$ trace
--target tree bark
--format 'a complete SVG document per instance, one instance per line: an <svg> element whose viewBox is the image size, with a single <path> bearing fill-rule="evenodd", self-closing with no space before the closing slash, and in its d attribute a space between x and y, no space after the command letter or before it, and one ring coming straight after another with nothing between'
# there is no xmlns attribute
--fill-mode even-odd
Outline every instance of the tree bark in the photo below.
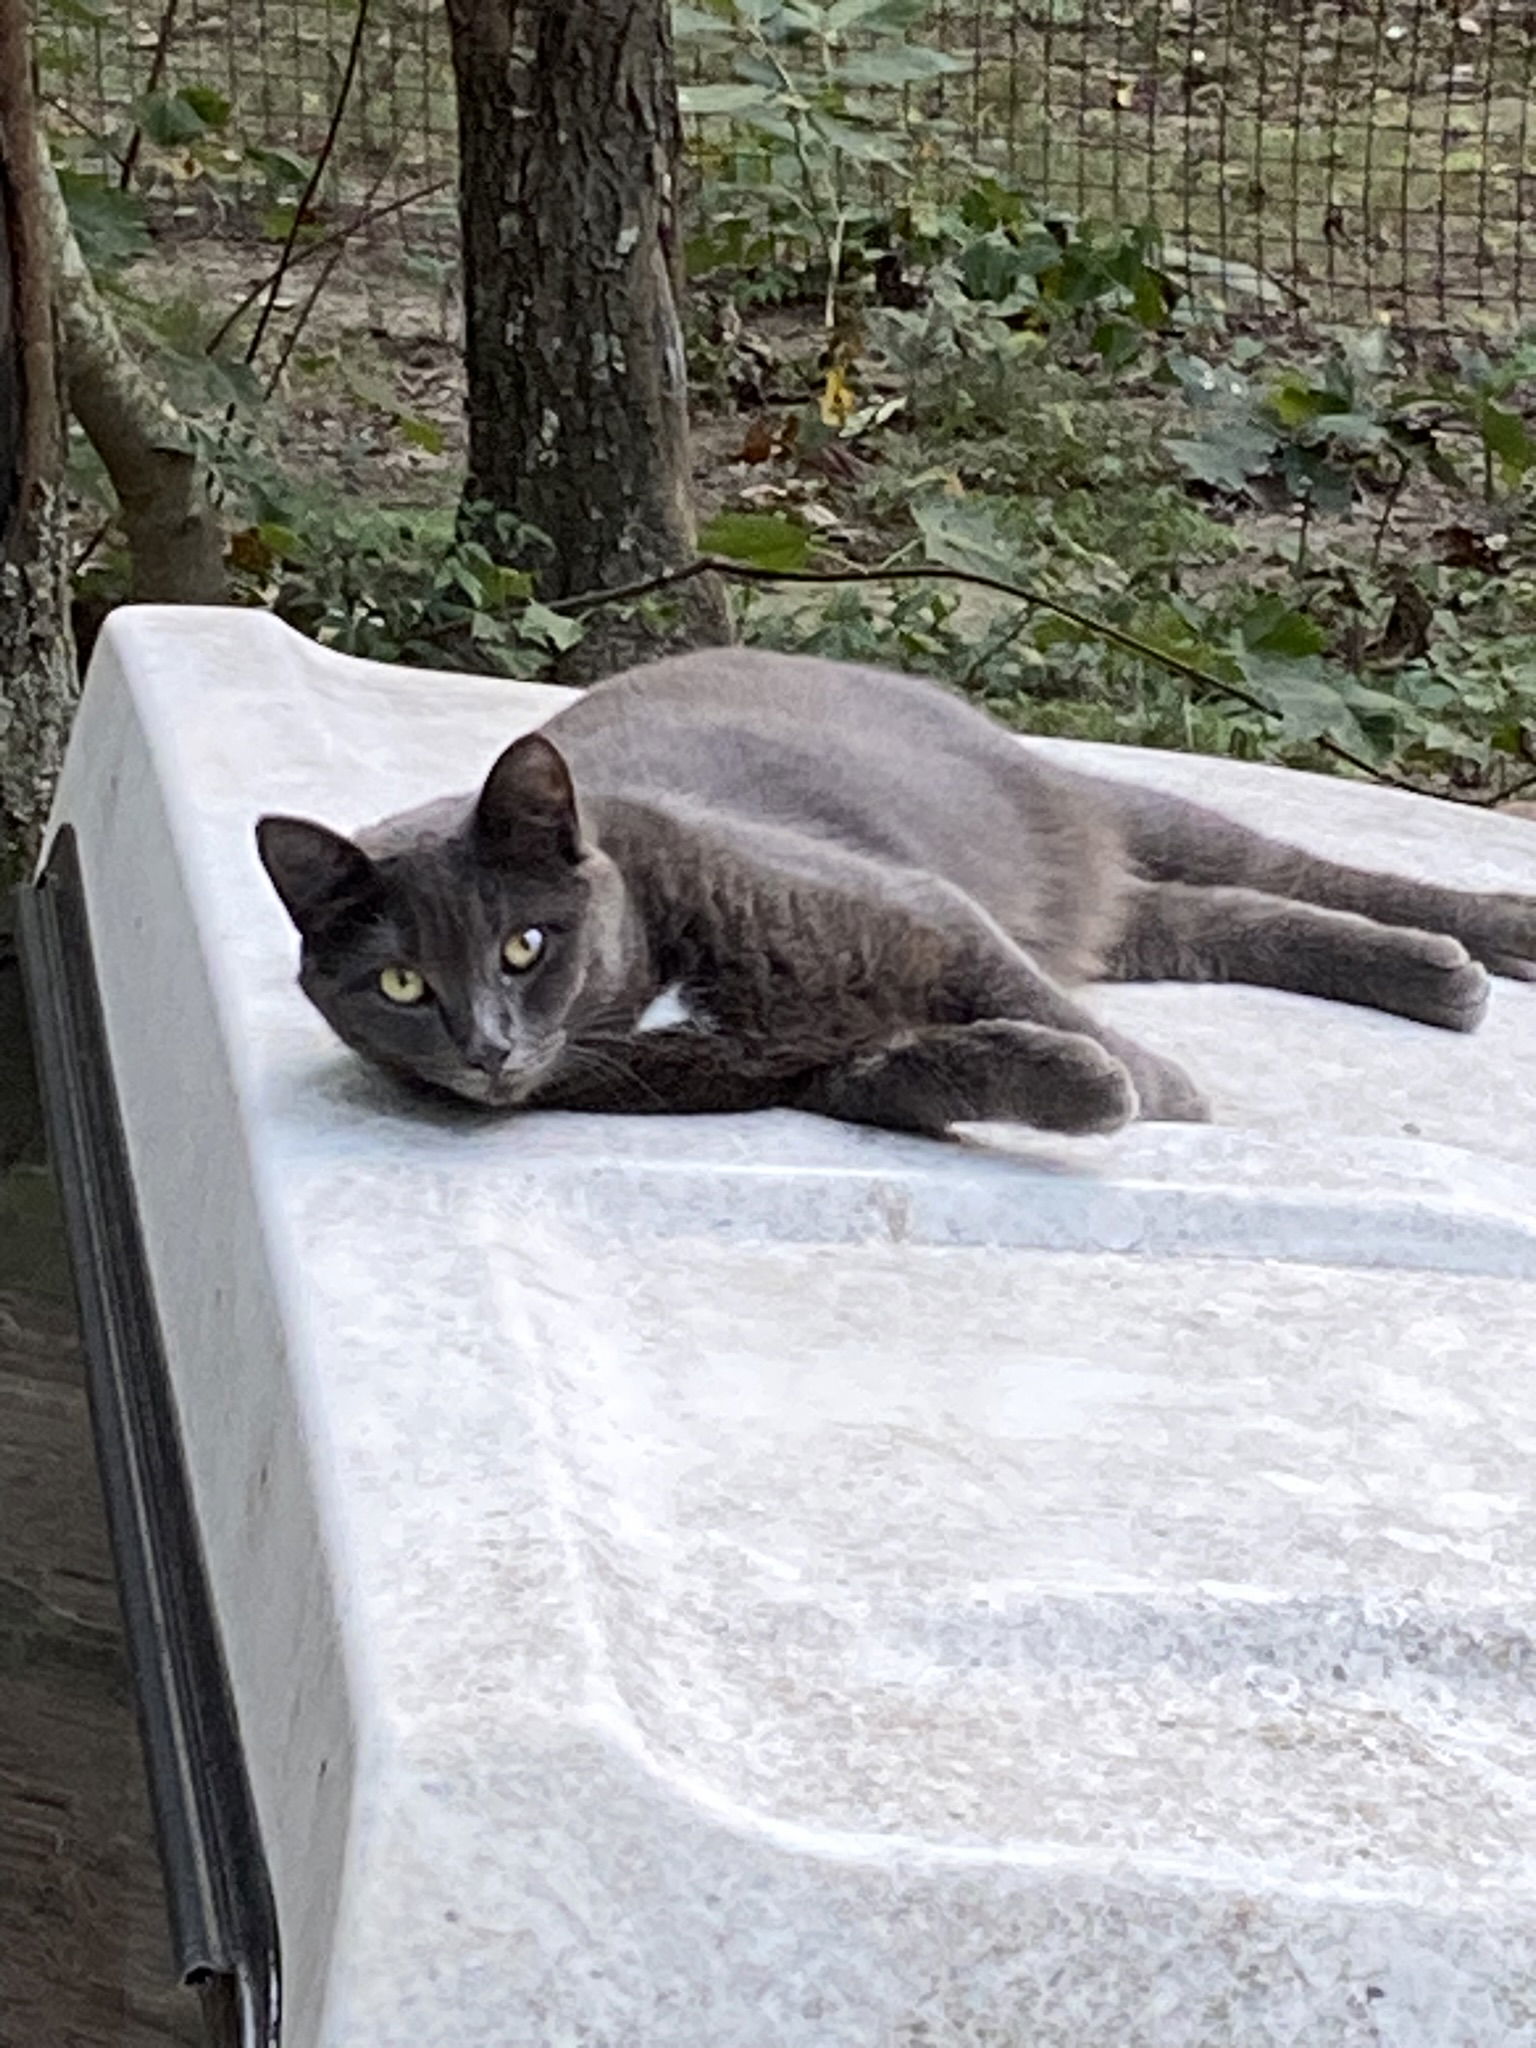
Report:
<svg viewBox="0 0 1536 2048"><path fill-rule="evenodd" d="M218 604L228 601L224 528L214 506L210 477L179 414L137 362L95 285L80 249L45 148L40 154L39 187L49 241L69 407L101 459L116 494L132 569L132 598L139 602Z"/></svg>
<svg viewBox="0 0 1536 2048"><path fill-rule="evenodd" d="M668 0L447 0L458 89L469 434L468 523L482 504L513 515L547 535L554 555L541 575L541 594L553 598L623 584L681 565L697 552L689 488L685 357L673 271L675 176L680 140ZM645 612L594 615L579 655L587 676L672 648L719 643L731 637L724 593L714 579L697 579Z"/></svg>
<svg viewBox="0 0 1536 2048"><path fill-rule="evenodd" d="M22 878L36 853L78 692L69 610L70 571L63 485L65 422L57 377L49 239L42 205L26 0L0 0L0 884Z"/></svg>

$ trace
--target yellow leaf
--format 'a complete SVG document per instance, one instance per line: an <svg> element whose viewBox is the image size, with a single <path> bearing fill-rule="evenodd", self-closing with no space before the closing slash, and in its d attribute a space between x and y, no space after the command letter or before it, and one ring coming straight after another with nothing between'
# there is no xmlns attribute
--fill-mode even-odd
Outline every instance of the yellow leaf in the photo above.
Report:
<svg viewBox="0 0 1536 2048"><path fill-rule="evenodd" d="M823 423L834 428L842 425L856 409L857 397L842 366L835 363L827 370L826 380L820 399L820 413Z"/></svg>

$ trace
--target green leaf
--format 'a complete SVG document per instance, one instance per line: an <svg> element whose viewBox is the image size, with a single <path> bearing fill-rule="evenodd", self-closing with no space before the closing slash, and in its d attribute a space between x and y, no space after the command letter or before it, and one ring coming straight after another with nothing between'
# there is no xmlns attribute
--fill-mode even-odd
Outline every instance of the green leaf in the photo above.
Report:
<svg viewBox="0 0 1536 2048"><path fill-rule="evenodd" d="M306 185L313 171L312 160L287 147L269 146L250 146L245 151L246 160L261 172L275 191L298 190Z"/></svg>
<svg viewBox="0 0 1536 2048"><path fill-rule="evenodd" d="M1250 477L1261 475L1268 469L1276 450L1274 437L1259 427L1241 419L1221 424L1199 438L1170 438L1164 445L1179 467L1192 479L1235 496L1244 494Z"/></svg>
<svg viewBox="0 0 1536 2048"><path fill-rule="evenodd" d="M181 87L178 96L199 118L208 130L222 130L227 124L233 110L232 102L214 88L204 85L192 84Z"/></svg>
<svg viewBox="0 0 1536 2048"><path fill-rule="evenodd" d="M156 91L142 96L133 107L133 117L147 138L157 146L172 149L183 147L208 133L208 124L183 93Z"/></svg>
<svg viewBox="0 0 1536 2048"><path fill-rule="evenodd" d="M1267 393L1265 402L1268 410L1281 426L1292 429L1308 424L1324 414L1348 411L1348 401L1322 387L1310 384L1299 376L1291 375L1281 380Z"/></svg>
<svg viewBox="0 0 1536 2048"><path fill-rule="evenodd" d="M961 253L958 266L961 282L967 297L975 301L1000 302L1010 297L1024 269L1016 244L1000 228L978 238Z"/></svg>
<svg viewBox="0 0 1536 2048"><path fill-rule="evenodd" d="M1002 526L996 509L982 496L953 497L946 494L918 500L913 506L913 516L923 539L926 558L931 562L1009 581L1017 580L1022 572L1017 548Z"/></svg>
<svg viewBox="0 0 1536 2048"><path fill-rule="evenodd" d="M963 71L969 68L965 60L918 45L903 45L887 50L852 52L833 68L833 76L839 84L854 87L897 87L930 80L941 75Z"/></svg>
<svg viewBox="0 0 1536 2048"><path fill-rule="evenodd" d="M1349 511L1355 501L1356 485L1354 473L1346 466L1314 448L1291 445L1284 448L1281 459L1281 471L1292 497L1308 503L1315 512L1327 516L1339 516Z"/></svg>
<svg viewBox="0 0 1536 2048"><path fill-rule="evenodd" d="M1369 751L1369 744L1339 686L1316 656L1298 660L1239 647L1236 660L1244 681L1278 719L1280 738L1295 742L1328 736L1359 750Z"/></svg>
<svg viewBox="0 0 1536 2048"><path fill-rule="evenodd" d="M1147 341L1142 325L1119 316L1113 316L1096 326L1091 339L1091 346L1100 357L1105 370L1112 375L1129 366L1142 351Z"/></svg>
<svg viewBox="0 0 1536 2048"><path fill-rule="evenodd" d="M1290 659L1303 659L1320 653L1327 642L1327 632L1316 621L1286 605L1284 598L1268 593L1256 603L1240 623L1242 645L1255 652Z"/></svg>
<svg viewBox="0 0 1536 2048"><path fill-rule="evenodd" d="M1536 461L1536 444L1520 415L1485 399L1478 409L1478 422L1484 445L1498 460L1506 485L1516 485Z"/></svg>
<svg viewBox="0 0 1536 2048"><path fill-rule="evenodd" d="M892 170L908 177L912 172L909 149L902 138L872 124L860 126L851 119L833 115L821 108L811 108L806 117L809 127L825 145L859 161L877 162Z"/></svg>
<svg viewBox="0 0 1536 2048"><path fill-rule="evenodd" d="M143 203L139 195L108 183L101 173L82 173L60 166L56 176L87 268L98 273L109 272L149 253L152 244L146 224Z"/></svg>
<svg viewBox="0 0 1536 2048"><path fill-rule="evenodd" d="M260 523L256 530L259 539L275 559L285 562L299 562L305 559L306 550L298 534L281 523L269 521Z"/></svg>
<svg viewBox="0 0 1536 2048"><path fill-rule="evenodd" d="M762 87L749 84L720 84L716 85L684 85L679 88L678 96L680 109L685 116L705 116L765 114L774 112L773 102L765 98Z"/></svg>
<svg viewBox="0 0 1536 2048"><path fill-rule="evenodd" d="M988 177L980 180L967 188L960 201L961 218L967 226L985 232L998 227L1012 227L1022 222L1025 214L1025 202L1021 196L1005 187L996 179Z"/></svg>
<svg viewBox="0 0 1536 2048"><path fill-rule="evenodd" d="M563 652L581 640L584 630L579 620L565 616L536 601L530 601L519 617L519 627L524 637Z"/></svg>
<svg viewBox="0 0 1536 2048"><path fill-rule="evenodd" d="M767 570L798 569L806 564L812 536L806 527L777 513L720 513L699 530L700 549Z"/></svg>
<svg viewBox="0 0 1536 2048"><path fill-rule="evenodd" d="M672 11L672 23L674 35L683 39L719 33L730 25L718 16L689 5L681 4L681 0L674 0Z"/></svg>
<svg viewBox="0 0 1536 2048"><path fill-rule="evenodd" d="M825 27L830 34L840 34L855 26L871 29L882 28L896 30L916 26L927 13L929 0L834 0L826 10Z"/></svg>

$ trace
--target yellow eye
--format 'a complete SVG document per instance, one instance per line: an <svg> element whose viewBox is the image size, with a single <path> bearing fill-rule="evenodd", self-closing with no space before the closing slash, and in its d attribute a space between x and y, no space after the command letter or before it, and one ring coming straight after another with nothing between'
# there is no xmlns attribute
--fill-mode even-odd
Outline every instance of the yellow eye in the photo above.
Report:
<svg viewBox="0 0 1536 2048"><path fill-rule="evenodd" d="M404 1006L416 1005L424 1001L428 992L424 977L414 968L397 964L384 968L378 977L380 990L391 1002Z"/></svg>
<svg viewBox="0 0 1536 2048"><path fill-rule="evenodd" d="M545 945L545 934L538 927L531 927L507 937L502 948L502 956L505 966L514 973L522 973L531 969L541 956Z"/></svg>

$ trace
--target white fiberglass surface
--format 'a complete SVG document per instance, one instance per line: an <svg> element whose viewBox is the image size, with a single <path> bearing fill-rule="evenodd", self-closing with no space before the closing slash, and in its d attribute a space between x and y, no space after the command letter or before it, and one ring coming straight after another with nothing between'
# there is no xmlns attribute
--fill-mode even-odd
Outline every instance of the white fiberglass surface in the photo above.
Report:
<svg viewBox="0 0 1536 2048"><path fill-rule="evenodd" d="M1008 1852L1032 1845L1267 1862L1274 1878L1376 1877L1409 1865L1476 1881L1491 1864L1529 1870L1536 1804L1536 1708L1506 1678L1510 1655L1524 1656L1535 1532L1520 1508L1533 1427L1512 1366L1523 1343L1524 1290L1483 1282L1475 1341L1441 1279L1270 1269L1260 1296L1242 1270L922 1247L600 1246L526 1214L479 1216L511 1390L527 1405L559 1524L589 1684L609 1693L637 1749L703 1797L790 1826Z"/></svg>

